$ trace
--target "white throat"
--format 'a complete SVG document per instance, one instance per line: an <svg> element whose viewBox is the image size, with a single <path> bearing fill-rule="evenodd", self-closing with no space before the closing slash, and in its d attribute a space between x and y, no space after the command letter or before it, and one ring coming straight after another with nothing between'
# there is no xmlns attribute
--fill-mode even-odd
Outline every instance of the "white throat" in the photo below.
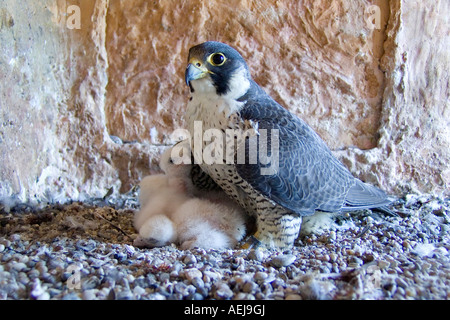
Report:
<svg viewBox="0 0 450 320"><path fill-rule="evenodd" d="M227 99L231 99L236 100L243 96L247 92L250 87L250 83L248 75L248 72L243 66L235 71L233 75L229 81L229 91L225 94L221 95L222 98ZM195 80L190 83L194 89L193 96L201 94L216 94L216 89L210 76L208 75L201 79Z"/></svg>
<svg viewBox="0 0 450 320"><path fill-rule="evenodd" d="M250 83L249 79L248 72L243 66L236 71L234 73L230 80L229 92L225 95L224 96L225 98L232 99L236 100L243 96L249 89L250 87Z"/></svg>
<svg viewBox="0 0 450 320"><path fill-rule="evenodd" d="M228 93L222 95L218 95L212 80L209 75L201 79L192 81L191 84L194 90L191 94L191 98L186 111L186 119L188 126L192 126L194 121L202 121L208 127L213 128L219 128L225 125L224 121L218 121L227 118L240 111L245 102L236 101L247 92L251 85L248 76L248 71L244 68L239 68L233 75L230 80Z"/></svg>

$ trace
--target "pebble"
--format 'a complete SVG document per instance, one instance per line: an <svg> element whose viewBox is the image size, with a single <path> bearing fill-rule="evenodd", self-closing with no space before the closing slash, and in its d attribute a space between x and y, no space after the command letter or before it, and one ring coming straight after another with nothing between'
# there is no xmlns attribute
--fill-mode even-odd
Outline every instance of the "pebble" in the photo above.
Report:
<svg viewBox="0 0 450 320"><path fill-rule="evenodd" d="M265 256L263 251L260 249L253 249L248 253L247 258L250 260L261 261L259 262L263 261Z"/></svg>
<svg viewBox="0 0 450 320"><path fill-rule="evenodd" d="M329 238L330 241L335 241L337 238L336 232L334 231L330 231Z"/></svg>
<svg viewBox="0 0 450 320"><path fill-rule="evenodd" d="M189 269L185 269L184 271L184 275L187 280L191 282L195 278L202 278L203 275L201 271L197 269L193 268Z"/></svg>
<svg viewBox="0 0 450 320"><path fill-rule="evenodd" d="M218 272L208 271L204 270L206 271L203 271L203 275L204 275L203 279L205 283L209 282L213 282L217 281L222 278L222 275Z"/></svg>
<svg viewBox="0 0 450 320"><path fill-rule="evenodd" d="M76 246L77 248L87 252L89 252L95 249L96 245L96 242L93 240L79 240L76 244Z"/></svg>
<svg viewBox="0 0 450 320"><path fill-rule="evenodd" d="M10 269L15 271L19 272L27 268L26 264L21 262L12 262L10 266Z"/></svg>
<svg viewBox="0 0 450 320"><path fill-rule="evenodd" d="M381 269L385 269L389 267L390 265L390 263L389 262L384 260L380 260L379 262L378 260L378 267Z"/></svg>
<svg viewBox="0 0 450 320"><path fill-rule="evenodd" d="M406 218L367 216L367 211L344 216L345 222L339 230L299 240L298 246L283 252L270 249L234 250L209 250L203 249L179 250L174 246L149 249L140 249L133 246L132 213L112 215L113 209L107 208L108 219L128 219L110 221L131 235L129 239L104 220L86 221L87 230L67 226L67 215L71 211L55 211L51 224L25 224L26 217L10 219L2 228L0 239L0 299L66 299L70 300L143 299L163 300L176 299L202 300L219 299L275 299L297 300L302 299L448 299L450 264L449 246L450 230L448 223L449 201L442 201L436 204L410 197L410 206L417 209L410 212L404 202L398 205ZM71 221L83 222L83 217L94 216L81 205L71 205L77 218ZM371 226L362 238L356 237L369 222ZM350 221L354 226L347 229L343 226ZM358 290L357 284L363 284L364 290ZM69 290L68 284L80 286ZM94 230L92 226L100 226L100 230ZM380 223L380 219L386 219L386 223ZM429 247L433 250L417 250ZM99 234L107 236L101 240ZM95 208L100 213L103 208Z"/></svg>
<svg viewBox="0 0 450 320"><path fill-rule="evenodd" d="M79 294L79 293L74 292L70 292L65 294L61 297L61 300L81 300L81 298Z"/></svg>
<svg viewBox="0 0 450 320"><path fill-rule="evenodd" d="M137 297L142 296L145 294L146 294L146 290L143 288L137 285L138 286L135 286L133 290L133 294Z"/></svg>
<svg viewBox="0 0 450 320"><path fill-rule="evenodd" d="M239 292L239 294L238 292L234 298L234 300L249 300L248 298L248 294L241 292Z"/></svg>
<svg viewBox="0 0 450 320"><path fill-rule="evenodd" d="M42 287L41 282L37 279L35 279L32 284L30 295L31 298L37 300L49 300L50 298L50 296L48 292L46 292L46 289Z"/></svg>
<svg viewBox="0 0 450 320"><path fill-rule="evenodd" d="M166 300L166 297L163 295L159 293L153 293L155 294L150 294L149 297L150 300Z"/></svg>
<svg viewBox="0 0 450 320"><path fill-rule="evenodd" d="M330 259L330 261L335 262L337 261L338 255L336 253L332 252L330 253L328 254L330 255L328 255Z"/></svg>
<svg viewBox="0 0 450 320"><path fill-rule="evenodd" d="M196 264L197 262L197 260L195 256L191 254L189 254L184 257L183 262L187 265L192 264Z"/></svg>
<svg viewBox="0 0 450 320"><path fill-rule="evenodd" d="M406 289L408 286L407 282L401 278L399 277L394 280L396 280L396 284L400 287L404 289Z"/></svg>
<svg viewBox="0 0 450 320"><path fill-rule="evenodd" d="M362 265L363 264L363 260L355 256L352 256L350 259L350 261L348 265L348 266L352 268L356 268Z"/></svg>
<svg viewBox="0 0 450 320"><path fill-rule="evenodd" d="M231 299L233 296L233 292L228 285L228 284L222 282L222 283L217 284L214 291L214 297L217 299Z"/></svg>
<svg viewBox="0 0 450 320"><path fill-rule="evenodd" d="M268 278L268 274L264 272L256 272L254 276L254 279L257 281L264 281Z"/></svg>
<svg viewBox="0 0 450 320"><path fill-rule="evenodd" d="M13 234L10 236L10 240L13 242L19 242L21 239L21 235L16 233L17 234Z"/></svg>
<svg viewBox="0 0 450 320"><path fill-rule="evenodd" d="M116 295L116 300L129 300L133 299L133 293L129 290L122 290L118 292L116 292L115 297Z"/></svg>
<svg viewBox="0 0 450 320"><path fill-rule="evenodd" d="M278 268L288 266L295 262L297 256L289 254L287 255L280 255L275 257L270 260L270 264L275 267Z"/></svg>
<svg viewBox="0 0 450 320"><path fill-rule="evenodd" d="M91 290L87 290L83 291L82 296L84 300L95 300L97 298L96 293L99 291L96 289L89 289Z"/></svg>
<svg viewBox="0 0 450 320"><path fill-rule="evenodd" d="M193 286L194 286L198 289L200 289L204 287L205 285L204 281L199 277L195 277L193 278L192 278L191 282Z"/></svg>
<svg viewBox="0 0 450 320"><path fill-rule="evenodd" d="M196 301L203 300L204 300L204 295L200 293L194 293L192 297L192 300L198 300Z"/></svg>
<svg viewBox="0 0 450 320"><path fill-rule="evenodd" d="M258 285L255 282L251 281L249 281L245 283L242 288L242 291L246 293L251 293L256 290L257 287L258 289Z"/></svg>
<svg viewBox="0 0 450 320"><path fill-rule="evenodd" d="M94 276L92 276L87 279L83 281L81 286L82 290L88 290L96 288L100 285L101 281L98 277Z"/></svg>

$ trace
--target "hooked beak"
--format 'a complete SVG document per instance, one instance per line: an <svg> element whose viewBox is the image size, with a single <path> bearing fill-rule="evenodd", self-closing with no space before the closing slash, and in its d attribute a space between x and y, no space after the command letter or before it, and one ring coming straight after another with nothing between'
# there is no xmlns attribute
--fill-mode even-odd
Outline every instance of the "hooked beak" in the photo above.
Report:
<svg viewBox="0 0 450 320"><path fill-rule="evenodd" d="M195 59L190 60L185 72L185 80L187 85L189 86L191 81L203 78L209 73L212 73L205 67L204 67L202 63Z"/></svg>

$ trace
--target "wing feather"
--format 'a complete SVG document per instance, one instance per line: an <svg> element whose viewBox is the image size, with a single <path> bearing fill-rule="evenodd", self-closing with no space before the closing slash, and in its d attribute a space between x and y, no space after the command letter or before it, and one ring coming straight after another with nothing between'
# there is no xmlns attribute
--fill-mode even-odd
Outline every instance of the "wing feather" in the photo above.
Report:
<svg viewBox="0 0 450 320"><path fill-rule="evenodd" d="M249 92L241 100L246 102L240 114L243 120L250 120L258 124L258 130L264 129L268 130L267 139L267 150L270 151L272 147L271 130L277 129L279 133L279 163L278 170L274 175L261 175L261 169L266 167L259 162L255 164L236 164L238 174L260 193L286 208L301 215L311 215L316 210L328 211L351 210L363 207L375 207L381 205L386 205L386 194L377 188L366 184L353 177L351 173L333 155L321 138L302 120L289 112L277 103L258 86L254 82ZM248 157L250 151L248 142L241 146ZM258 147L262 141L258 141Z"/></svg>

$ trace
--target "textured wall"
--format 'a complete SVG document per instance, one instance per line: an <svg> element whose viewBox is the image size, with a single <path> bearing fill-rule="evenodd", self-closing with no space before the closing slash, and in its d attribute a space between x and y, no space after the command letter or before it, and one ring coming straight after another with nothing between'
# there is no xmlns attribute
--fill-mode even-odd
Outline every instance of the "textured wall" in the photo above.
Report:
<svg viewBox="0 0 450 320"><path fill-rule="evenodd" d="M450 179L449 88L449 1L379 0L340 1L336 0L234 1L59 0L25 1L5 0L0 3L0 140L0 198L16 197L22 200L61 200L103 195L112 185L116 191L126 192L144 175L157 169L157 155L173 130L184 126L183 117L188 91L182 80L189 46L208 40L227 42L237 48L247 60L254 77L275 99L307 121L327 142L356 175L391 192L448 192ZM74 4L79 12L68 10Z"/></svg>
<svg viewBox="0 0 450 320"><path fill-rule="evenodd" d="M391 15L384 48L385 52L381 60L380 68L385 74L385 87L383 97L382 122L378 147L366 152L352 149L341 152L345 163L358 175L370 181L376 181L385 188L397 191L432 192L450 194L450 112L449 87L450 53L450 26L449 21L450 1L415 1L389 1Z"/></svg>
<svg viewBox="0 0 450 320"><path fill-rule="evenodd" d="M107 38L106 45L109 61L109 78L106 108L109 132L128 140L164 141L164 134L170 134L174 126L182 126L187 90L183 83L183 77L188 47L207 40L221 40L237 48L247 60L255 80L271 92L278 101L305 119L336 149L351 145L366 149L376 146L380 121L383 87L383 74L379 67L384 39L377 34L383 33L388 14L381 11L380 30L373 30L367 22L365 11L371 4L366 0L352 1L224 1L167 1L150 2L142 0L134 1L134 5L124 1L111 1L107 18ZM159 136L152 135L152 129L158 132Z"/></svg>

